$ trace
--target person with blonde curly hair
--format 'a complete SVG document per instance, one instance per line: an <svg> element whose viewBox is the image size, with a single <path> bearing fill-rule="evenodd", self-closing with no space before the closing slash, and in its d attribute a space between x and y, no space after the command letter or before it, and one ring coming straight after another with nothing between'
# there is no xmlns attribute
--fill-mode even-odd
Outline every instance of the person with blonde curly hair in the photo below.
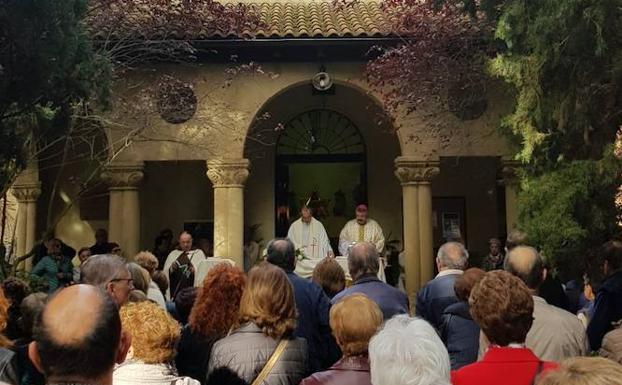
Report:
<svg viewBox="0 0 622 385"><path fill-rule="evenodd" d="M622 385L622 365L611 360L600 357L577 357L562 361L558 370L549 372L541 376L536 385Z"/></svg>
<svg viewBox="0 0 622 385"><path fill-rule="evenodd" d="M120 385L152 384L161 385L199 385L199 382L191 378L178 376L174 367L175 347L180 338L180 331L178 323L163 309L153 302L144 301L142 302L128 303L120 308L120 317L123 330L131 335L131 345L125 362L116 367L113 373L113 384Z"/></svg>
<svg viewBox="0 0 622 385"><path fill-rule="evenodd" d="M214 344L208 364L207 384L251 384L263 370L265 375L262 385L296 385L307 374L308 364L307 342L301 338L292 338L296 323L296 310L293 289L284 271L270 263L264 262L251 269L248 276L247 286L241 298L240 313L240 327L224 338ZM269 361L274 361L274 366L267 365Z"/></svg>
<svg viewBox="0 0 622 385"><path fill-rule="evenodd" d="M182 330L176 363L179 374L197 379L205 383L210 354L213 344L219 339L224 337L237 323L239 319L240 302L246 283L245 274L238 268L225 263L216 266L209 271L200 287L189 317L189 323Z"/></svg>

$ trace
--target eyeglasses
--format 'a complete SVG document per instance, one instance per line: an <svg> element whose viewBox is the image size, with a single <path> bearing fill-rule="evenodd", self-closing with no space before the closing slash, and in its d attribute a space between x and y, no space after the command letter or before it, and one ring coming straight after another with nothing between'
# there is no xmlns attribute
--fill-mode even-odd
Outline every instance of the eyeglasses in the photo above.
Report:
<svg viewBox="0 0 622 385"><path fill-rule="evenodd" d="M129 285L133 285L133 279L131 278L114 278L116 279L111 279L110 282L116 282L123 281L127 281L128 286Z"/></svg>

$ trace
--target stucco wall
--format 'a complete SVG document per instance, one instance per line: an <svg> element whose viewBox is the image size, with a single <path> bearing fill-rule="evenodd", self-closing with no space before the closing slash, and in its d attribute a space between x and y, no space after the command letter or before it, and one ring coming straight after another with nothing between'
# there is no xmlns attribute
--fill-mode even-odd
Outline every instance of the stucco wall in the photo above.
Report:
<svg viewBox="0 0 622 385"><path fill-rule="evenodd" d="M390 230L398 239L402 234L401 189L393 173L393 161L399 154L437 160L442 157L501 156L512 153L504 140L497 133L498 119L510 110L509 99L501 86L491 86L488 110L480 119L464 122L449 113L433 113L423 110L407 115L398 115L392 124L376 124L374 108L378 108L378 97L368 89L363 77L363 62L325 62L326 68L343 92L331 98L312 97L308 82L320 66L316 63L262 63L263 73L241 73L228 83L226 72L228 66L221 64L163 66L134 72L118 83L114 93L113 109L105 115L109 122L106 129L110 143L109 154L114 157L113 162L146 161L145 181L141 189L141 246L151 248L154 235L163 227L172 227L174 231L180 230L184 219L211 219L213 215L213 195L209 181L204 175L205 161L218 158L250 158L251 170L245 193L247 224L262 223L261 238L268 239L274 234L274 155L271 146L245 139L264 111L272 112L274 121L284 121L305 110L322 107L333 108L350 117L361 130L367 144L370 214L381 223L387 234ZM179 78L193 85L198 101L198 111L187 123L171 124L164 122L154 110L153 101L145 96L156 88L157 80L164 73ZM463 172L444 171L441 167L441 174L433 186L435 195L469 195L476 199L484 198L463 191L467 183L472 183ZM72 238L72 230L83 224L84 214L74 212L61 219L59 233ZM85 230L68 241L76 246L91 237L92 226ZM183 161L188 160L201 161L196 163L182 163L150 165L151 161ZM88 219L99 225L106 223L104 217ZM483 235L473 242L475 247L482 248ZM40 223L44 223L44 206L40 206ZM477 225L478 221L469 219L469 229Z"/></svg>

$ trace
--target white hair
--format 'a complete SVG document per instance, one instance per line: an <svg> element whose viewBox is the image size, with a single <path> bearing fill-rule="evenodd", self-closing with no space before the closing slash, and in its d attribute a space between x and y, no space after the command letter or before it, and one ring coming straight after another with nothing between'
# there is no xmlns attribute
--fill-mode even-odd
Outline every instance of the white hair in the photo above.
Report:
<svg viewBox="0 0 622 385"><path fill-rule="evenodd" d="M467 250L463 244L458 242L447 242L440 247L437 254L437 261L444 267L451 269L456 269L465 270L468 264L469 255Z"/></svg>
<svg viewBox="0 0 622 385"><path fill-rule="evenodd" d="M382 329L369 342L369 352L371 379L372 385L450 385L450 361L448 353L437 333L429 323L422 319L400 315L394 317L387 321Z"/></svg>

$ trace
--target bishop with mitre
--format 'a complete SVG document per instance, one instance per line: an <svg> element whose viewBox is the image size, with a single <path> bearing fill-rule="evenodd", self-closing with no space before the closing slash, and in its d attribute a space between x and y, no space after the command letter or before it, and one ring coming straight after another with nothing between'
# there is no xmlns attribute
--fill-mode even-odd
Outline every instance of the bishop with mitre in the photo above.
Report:
<svg viewBox="0 0 622 385"><path fill-rule="evenodd" d="M356 218L346 223L340 234L339 243L339 251L342 256L348 256L349 247L359 242L368 242L373 244L379 253L382 253L385 243L385 239L381 228L376 221L368 217L368 209L365 204L361 204L356 207Z"/></svg>

